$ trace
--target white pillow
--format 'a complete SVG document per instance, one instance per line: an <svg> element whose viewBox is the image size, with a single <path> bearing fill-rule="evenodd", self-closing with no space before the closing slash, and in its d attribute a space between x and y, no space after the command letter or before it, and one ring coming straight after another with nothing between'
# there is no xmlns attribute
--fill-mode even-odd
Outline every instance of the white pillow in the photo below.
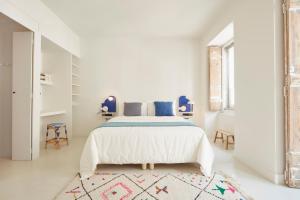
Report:
<svg viewBox="0 0 300 200"><path fill-rule="evenodd" d="M141 112L141 116L147 116L147 103L143 103L142 101ZM124 114L124 103L120 103L118 107L118 114L119 116L123 116ZM129 103L128 101L127 103Z"/></svg>
<svg viewBox="0 0 300 200"><path fill-rule="evenodd" d="M148 102L148 116L155 116L155 108L154 101L152 102ZM177 112L176 111L176 101L168 100L158 100L156 101L168 102L172 102L173 110L174 115L176 116Z"/></svg>
<svg viewBox="0 0 300 200"><path fill-rule="evenodd" d="M142 101L141 112L142 117L143 116L147 116L147 103L143 102Z"/></svg>
<svg viewBox="0 0 300 200"><path fill-rule="evenodd" d="M149 102L147 105L148 110L147 108L147 110L148 116L155 116L155 109L154 102Z"/></svg>

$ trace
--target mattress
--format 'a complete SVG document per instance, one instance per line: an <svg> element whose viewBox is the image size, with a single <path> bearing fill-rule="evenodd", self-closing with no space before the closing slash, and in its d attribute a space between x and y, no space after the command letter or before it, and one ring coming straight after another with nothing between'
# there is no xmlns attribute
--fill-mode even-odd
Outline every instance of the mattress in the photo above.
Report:
<svg viewBox="0 0 300 200"><path fill-rule="evenodd" d="M92 175L96 169L98 164L131 164L154 163L199 163L201 172L207 176L211 175L214 156L213 150L209 141L206 135L202 129L192 124L188 121L180 117L160 117L150 116L128 117L116 117L110 120L105 124L97 128L91 132L86 142L81 156L80 165L80 172L82 177L86 178Z"/></svg>

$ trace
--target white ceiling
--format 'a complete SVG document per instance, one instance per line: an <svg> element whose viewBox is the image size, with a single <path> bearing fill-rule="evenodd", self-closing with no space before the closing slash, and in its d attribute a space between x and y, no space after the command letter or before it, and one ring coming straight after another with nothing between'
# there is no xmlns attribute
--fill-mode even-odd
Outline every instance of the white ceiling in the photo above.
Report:
<svg viewBox="0 0 300 200"><path fill-rule="evenodd" d="M208 22L219 10L229 0L41 0L73 30L80 35L133 35L156 36L170 36L197 37L204 29Z"/></svg>

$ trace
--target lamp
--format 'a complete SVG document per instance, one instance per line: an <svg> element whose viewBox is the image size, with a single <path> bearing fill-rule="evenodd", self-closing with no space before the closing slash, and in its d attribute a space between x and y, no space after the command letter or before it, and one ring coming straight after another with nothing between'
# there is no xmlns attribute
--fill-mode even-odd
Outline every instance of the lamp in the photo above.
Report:
<svg viewBox="0 0 300 200"><path fill-rule="evenodd" d="M102 112L108 112L108 107L107 106L103 106L102 108Z"/></svg>
<svg viewBox="0 0 300 200"><path fill-rule="evenodd" d="M179 112L183 113L192 112L193 112L193 108L194 102L190 100L185 96L180 96L179 99L179 110L178 108Z"/></svg>
<svg viewBox="0 0 300 200"><path fill-rule="evenodd" d="M101 111L104 113L115 113L116 111L116 97L114 96L109 96L109 97L105 99L104 103L101 104Z"/></svg>
<svg viewBox="0 0 300 200"><path fill-rule="evenodd" d="M194 101L190 101L189 100L188 105L190 105L190 112L193 112L193 110L195 102Z"/></svg>
<svg viewBox="0 0 300 200"><path fill-rule="evenodd" d="M179 112L185 112L187 108L185 105L183 105L179 107Z"/></svg>

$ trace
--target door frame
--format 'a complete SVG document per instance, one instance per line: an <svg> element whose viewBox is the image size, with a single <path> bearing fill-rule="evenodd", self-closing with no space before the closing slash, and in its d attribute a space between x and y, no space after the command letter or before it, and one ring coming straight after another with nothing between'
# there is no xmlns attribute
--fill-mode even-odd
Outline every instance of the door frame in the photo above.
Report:
<svg viewBox="0 0 300 200"><path fill-rule="evenodd" d="M294 154L291 153L291 149L290 142L292 137L291 122L291 101L292 99L291 94L292 96L291 89L292 79L290 73L291 58L290 51L290 25L289 20L290 18L289 11L291 0L283 0L283 4L284 26L284 106L285 112L284 110L285 119L284 121L285 125L284 129L285 133L285 173L284 171L285 184L289 186L290 187L299 187L298 185L293 182L292 173L290 165L291 163L291 159L293 158Z"/></svg>

